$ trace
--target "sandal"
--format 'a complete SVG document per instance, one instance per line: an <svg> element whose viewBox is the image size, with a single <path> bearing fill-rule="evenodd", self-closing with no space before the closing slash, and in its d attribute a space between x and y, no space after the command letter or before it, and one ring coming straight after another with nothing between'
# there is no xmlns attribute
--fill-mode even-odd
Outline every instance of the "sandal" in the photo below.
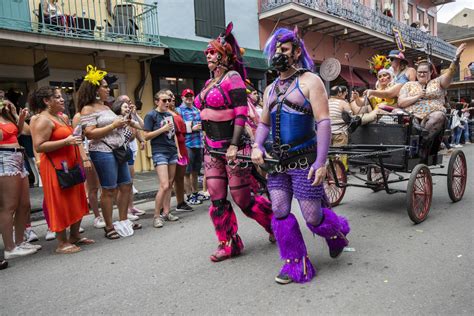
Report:
<svg viewBox="0 0 474 316"><path fill-rule="evenodd" d="M6 269L8 266L8 261L4 260L3 260L1 261L0 262L0 270Z"/></svg>
<svg viewBox="0 0 474 316"><path fill-rule="evenodd" d="M133 227L132 225L133 230L137 230L142 229L142 225L138 223L133 223Z"/></svg>
<svg viewBox="0 0 474 316"><path fill-rule="evenodd" d="M81 238L72 244L79 245L90 245L95 243L95 241L91 239L89 239L85 237Z"/></svg>
<svg viewBox="0 0 474 316"><path fill-rule="evenodd" d="M71 254L76 253L82 250L81 249L81 248L71 244L65 247L61 248L57 248L55 251L56 253L61 254Z"/></svg>
<svg viewBox="0 0 474 316"><path fill-rule="evenodd" d="M105 227L104 229L105 233L105 237L108 239L112 240L119 239L120 237L120 236L114 228L113 228L108 231Z"/></svg>

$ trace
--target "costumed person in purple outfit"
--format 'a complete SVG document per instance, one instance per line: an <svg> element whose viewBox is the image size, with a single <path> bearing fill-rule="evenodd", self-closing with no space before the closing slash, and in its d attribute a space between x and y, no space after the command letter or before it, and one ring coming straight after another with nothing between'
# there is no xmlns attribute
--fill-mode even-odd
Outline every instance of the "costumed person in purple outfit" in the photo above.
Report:
<svg viewBox="0 0 474 316"><path fill-rule="evenodd" d="M327 94L320 78L311 72L313 63L305 48L303 40L299 38L297 28L293 31L283 28L278 28L267 41L264 52L272 66L279 72L279 76L264 92L264 108L256 134L252 152L252 161L259 165L263 165L265 152L264 143L272 128L273 147L269 155L279 160L274 172L268 175L268 185L274 216L272 220L272 226L280 251L281 257L285 262L275 281L281 284L293 282L301 283L310 281L316 272L308 257L307 250L296 218L291 212L291 203L293 196L298 200L303 216L310 231L326 239L331 257L337 258L348 244L346 237L350 230L347 220L330 209L322 184L326 174L325 165L331 137L331 129L329 115ZM315 130L315 119L317 127L317 137Z"/></svg>
<svg viewBox="0 0 474 316"><path fill-rule="evenodd" d="M247 119L248 111L246 88L244 81L246 76L240 49L232 33L232 22L217 39L210 41L205 53L211 76L203 89L195 99L195 106L201 110L202 127L205 133L205 150L204 163L206 180L212 203L209 210L219 243L217 250L211 255L210 259L215 262L221 261L240 254L243 249L243 243L237 232L237 220L231 204L226 198L228 185L233 199L245 215L257 221L270 235L270 240L274 241L271 226L272 212L270 202L262 196L252 196L250 188L251 166L245 168L241 166L236 158L237 154L249 155L251 150L249 137L245 135L244 130ZM210 151L219 151L223 154L209 152Z"/></svg>

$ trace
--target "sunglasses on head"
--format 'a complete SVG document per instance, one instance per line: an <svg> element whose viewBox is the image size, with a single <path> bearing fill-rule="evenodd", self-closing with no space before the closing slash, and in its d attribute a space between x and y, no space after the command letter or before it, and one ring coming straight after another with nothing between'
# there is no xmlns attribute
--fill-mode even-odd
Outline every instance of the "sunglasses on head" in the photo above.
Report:
<svg viewBox="0 0 474 316"><path fill-rule="evenodd" d="M207 56L209 54L213 55L216 54L217 50L213 48L207 48L204 52L205 55Z"/></svg>

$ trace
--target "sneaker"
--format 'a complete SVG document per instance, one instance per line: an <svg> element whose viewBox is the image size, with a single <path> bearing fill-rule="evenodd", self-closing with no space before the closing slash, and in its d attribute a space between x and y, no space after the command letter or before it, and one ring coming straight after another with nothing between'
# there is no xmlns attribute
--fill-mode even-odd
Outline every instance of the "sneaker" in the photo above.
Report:
<svg viewBox="0 0 474 316"><path fill-rule="evenodd" d="M0 270L2 270L8 268L8 261L1 259L0 260Z"/></svg>
<svg viewBox="0 0 474 316"><path fill-rule="evenodd" d="M37 235L32 229L33 228L29 227L25 229L24 236L25 241L30 242L38 241L39 239Z"/></svg>
<svg viewBox="0 0 474 316"><path fill-rule="evenodd" d="M42 249L42 246L40 245L35 245L30 243L26 241L23 242L19 245L17 246L23 249L33 249L38 250Z"/></svg>
<svg viewBox="0 0 474 316"><path fill-rule="evenodd" d="M105 227L106 225L104 219L100 216L95 218L94 219L93 226L98 229L101 229Z"/></svg>
<svg viewBox="0 0 474 316"><path fill-rule="evenodd" d="M129 209L129 213L130 213L137 216L141 216L146 214L146 212L142 210L135 207L131 207L133 208Z"/></svg>
<svg viewBox="0 0 474 316"><path fill-rule="evenodd" d="M467 144L471 144L471 142L470 141L466 141L465 144L466 145Z"/></svg>
<svg viewBox="0 0 474 316"><path fill-rule="evenodd" d="M170 221L172 222L180 220L178 219L180 218L170 213L169 213L166 215L162 214L160 217L165 221Z"/></svg>
<svg viewBox="0 0 474 316"><path fill-rule="evenodd" d="M50 241L56 239L56 233L51 231L48 228L45 238L46 241Z"/></svg>
<svg viewBox="0 0 474 316"><path fill-rule="evenodd" d="M288 284L294 281L286 274L282 273L279 274L279 275L275 277L275 281L280 284Z"/></svg>
<svg viewBox="0 0 474 316"><path fill-rule="evenodd" d="M127 213L127 219L131 221L135 221L139 219L140 218L136 215L131 214L133 213Z"/></svg>
<svg viewBox="0 0 474 316"><path fill-rule="evenodd" d="M79 233L83 233L85 230L83 227L79 227Z"/></svg>
<svg viewBox="0 0 474 316"><path fill-rule="evenodd" d="M162 219L160 215L159 217L155 217L153 221L153 225L155 228L159 228L163 227L164 224Z"/></svg>
<svg viewBox="0 0 474 316"><path fill-rule="evenodd" d="M189 212L191 212L195 210L189 205L185 202L183 202L179 204L176 207L176 211Z"/></svg>
<svg viewBox="0 0 474 316"><path fill-rule="evenodd" d="M453 147L458 148L462 148L463 146L464 145L458 144Z"/></svg>
<svg viewBox="0 0 474 316"><path fill-rule="evenodd" d="M198 205L202 204L202 201L199 200L195 194L192 194L188 196L187 201L186 199L187 204L192 205Z"/></svg>
<svg viewBox="0 0 474 316"><path fill-rule="evenodd" d="M201 191L201 192L196 193L195 195L196 195L198 200L203 201L209 200L210 198L209 194L207 192L205 193Z"/></svg>
<svg viewBox="0 0 474 316"><path fill-rule="evenodd" d="M133 194L137 194L139 191L134 187L136 186L132 185L132 192Z"/></svg>
<svg viewBox="0 0 474 316"><path fill-rule="evenodd" d="M36 253L38 251L35 249L25 249L18 246L15 247L15 248L10 251L5 250L4 253L5 259L12 259L17 257L24 256Z"/></svg>

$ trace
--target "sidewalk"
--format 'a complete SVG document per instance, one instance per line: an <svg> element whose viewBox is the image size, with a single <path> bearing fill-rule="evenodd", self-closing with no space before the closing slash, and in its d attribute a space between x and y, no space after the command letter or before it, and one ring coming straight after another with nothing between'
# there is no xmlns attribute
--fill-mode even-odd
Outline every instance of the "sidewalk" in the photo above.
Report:
<svg viewBox="0 0 474 316"><path fill-rule="evenodd" d="M155 171L147 171L149 172L135 173L134 184L135 187L139 192L133 196L135 201L154 198L158 190L158 183L157 176ZM41 213L42 217L42 211L43 191L41 187L30 188L30 197L32 213Z"/></svg>

